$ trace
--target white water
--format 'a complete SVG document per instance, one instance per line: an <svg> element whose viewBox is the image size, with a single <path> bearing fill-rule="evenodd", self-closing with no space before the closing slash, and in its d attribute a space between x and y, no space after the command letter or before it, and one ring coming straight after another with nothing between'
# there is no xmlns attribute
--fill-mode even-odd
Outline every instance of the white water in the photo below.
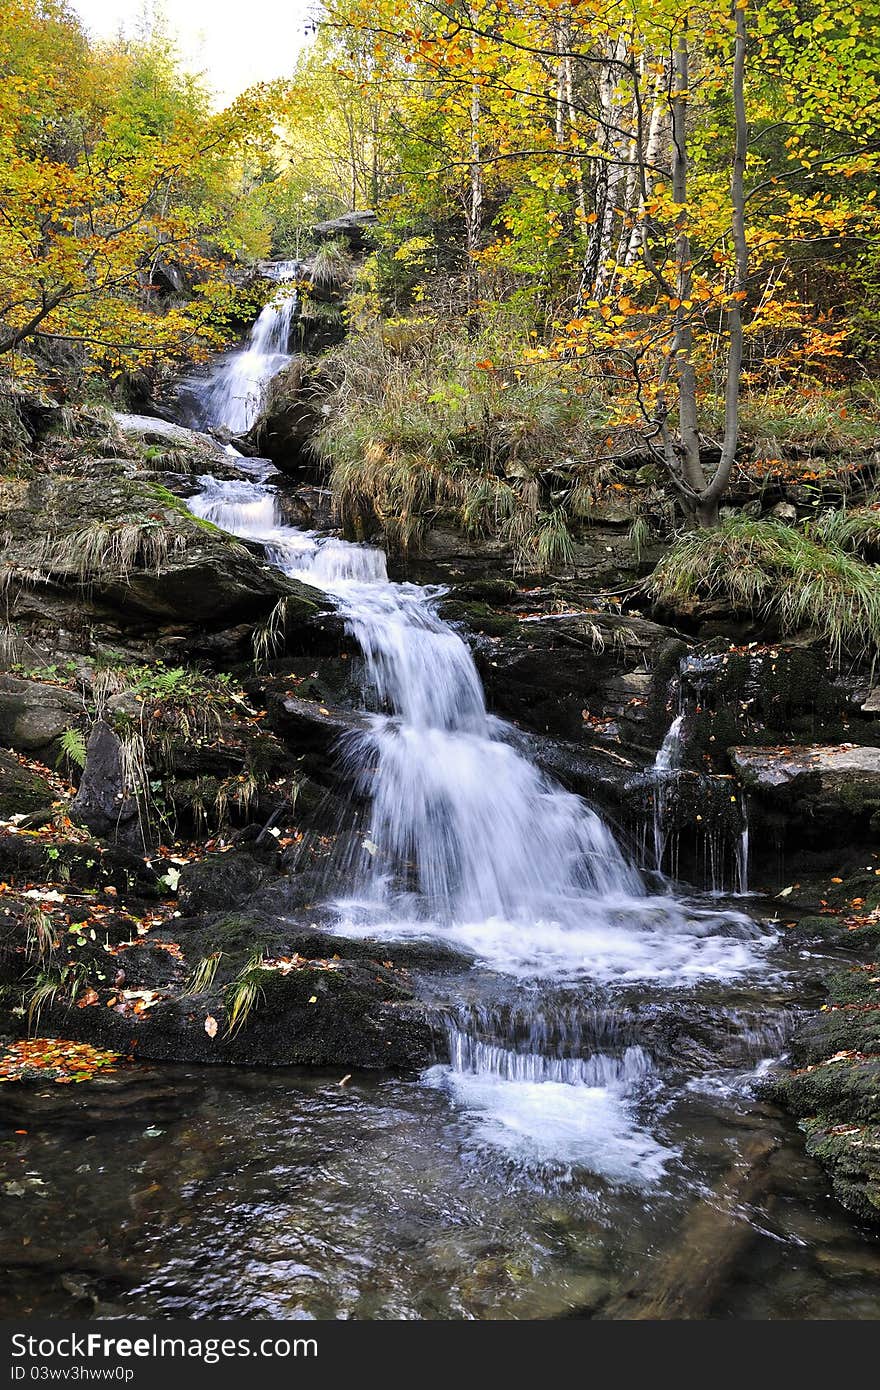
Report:
<svg viewBox="0 0 880 1390"><path fill-rule="evenodd" d="M453 1033L451 1040L451 1067L431 1067L425 1078L429 1084L444 1089L473 1117L475 1138L530 1166L546 1164L583 1167L613 1182L643 1187L660 1179L673 1155L640 1126L633 1110L639 1095L654 1079L654 1066L640 1047L629 1047L619 1059L599 1053L586 1060L545 1058L474 1041L466 1034Z"/></svg>
<svg viewBox="0 0 880 1390"><path fill-rule="evenodd" d="M649 896L604 823L586 803L549 780L512 740L510 727L487 712L481 683L468 646L436 613L439 590L389 582L383 552L284 526L272 490L263 483L205 481L192 509L236 535L261 540L279 568L331 594L364 654L366 689L373 709L365 730L343 737L339 753L354 787L370 808L351 867L353 895L335 906L339 934L391 940L415 936L440 938L498 972L554 989L564 982L649 982L672 987L741 976L759 969L767 939L742 915L693 911L666 894ZM629 1047L623 1056L551 1057L463 1037L451 1044L452 1065L430 1069L426 1080L445 1089L472 1118L475 1136L525 1163L581 1165L619 1183L647 1183L660 1177L671 1153L641 1128L633 1108L650 1067L642 1050ZM671 730L661 754L672 767L680 723Z"/></svg>
<svg viewBox="0 0 880 1390"><path fill-rule="evenodd" d="M737 848L737 891L743 895L747 895L749 891L749 870L750 836L748 814L748 799L744 792L740 798L740 806L742 827Z"/></svg>
<svg viewBox="0 0 880 1390"><path fill-rule="evenodd" d="M683 752L682 730L684 723L684 714L680 713L673 720L656 755L653 770L654 787L652 828L653 832L654 868L661 874L668 837L667 820L668 784L675 772L680 768Z"/></svg>
<svg viewBox="0 0 880 1390"><path fill-rule="evenodd" d="M254 324L245 347L226 358L197 392L207 423L224 427L235 434L244 434L257 419L267 384L289 360L288 344L297 304L297 291L284 283L294 279L299 269L297 261L279 262L271 269L271 277L282 283L282 287L261 312Z"/></svg>
<svg viewBox="0 0 880 1390"><path fill-rule="evenodd" d="M682 729L684 722L684 714L679 714L673 720L655 757L654 768L655 773L662 773L678 769L681 764L683 746Z"/></svg>

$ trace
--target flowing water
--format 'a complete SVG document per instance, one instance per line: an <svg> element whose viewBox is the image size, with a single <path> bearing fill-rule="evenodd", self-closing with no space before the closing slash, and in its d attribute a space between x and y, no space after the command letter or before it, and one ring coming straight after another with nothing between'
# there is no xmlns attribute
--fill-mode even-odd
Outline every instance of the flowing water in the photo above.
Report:
<svg viewBox="0 0 880 1390"><path fill-rule="evenodd" d="M389 581L382 551L295 530L281 522L272 488L259 481L206 481L191 506L201 517L263 544L275 565L333 596L362 652L367 726L342 737L339 760L356 800L369 806L346 866L351 892L333 905L339 934L387 942L415 938L439 938L530 998L532 1008L553 1015L562 992L643 985L659 990L732 982L768 972L765 957L774 935L741 914L689 906L664 893L649 895L599 816L583 801L545 777L509 726L489 714L471 652L459 633L437 615L439 590ZM450 1034L450 1060L424 1077L477 1119L483 1136L528 1164L577 1167L639 1185L656 1183L671 1155L643 1126L638 1112L657 1085L655 1067L641 1045L547 1057L535 1043L525 1052L498 1019L492 1036L478 1036L459 1019ZM671 731L665 756L671 768L676 744Z"/></svg>
<svg viewBox="0 0 880 1390"><path fill-rule="evenodd" d="M243 348L225 356L214 366L208 379L190 379L183 394L189 421L198 427L207 426L221 427L236 435L246 433L258 417L267 384L290 359L289 342L298 304L296 289L292 285L300 268L296 261L276 262L269 273L280 283L280 289L260 313Z"/></svg>
<svg viewBox="0 0 880 1390"><path fill-rule="evenodd" d="M234 482L204 478L192 510L234 534L262 544L271 563L331 595L362 653L363 723L337 750L359 812L348 827L347 892L324 905L332 931L387 943L420 937L453 946L461 963L419 983L446 1036L437 1063L417 1078L354 1077L225 1071L143 1070L148 1094L127 1105L124 1078L95 1086L36 1131L24 1170L10 1146L2 1157L22 1205L11 1210L35 1241L35 1255L0 1310L173 1316L388 1317L540 1317L601 1315L622 1292L647 1279L662 1284L670 1253L700 1238L738 1251L737 1279L689 1294L691 1315L730 1317L869 1317L880 1311L880 1249L827 1199L825 1181L804 1155L793 1124L754 1097L754 1083L784 1050L802 964L780 948L774 931L731 906L649 890L595 810L540 772L523 737L488 711L470 648L438 612L439 589L389 581L382 551L285 526L273 488L243 459L248 476ZM680 761L682 719L675 719L652 772L660 791ZM756 1144L768 1160L767 1179L740 1195ZM242 399L231 373L216 400L216 419ZM277 338L251 336L261 381Z"/></svg>

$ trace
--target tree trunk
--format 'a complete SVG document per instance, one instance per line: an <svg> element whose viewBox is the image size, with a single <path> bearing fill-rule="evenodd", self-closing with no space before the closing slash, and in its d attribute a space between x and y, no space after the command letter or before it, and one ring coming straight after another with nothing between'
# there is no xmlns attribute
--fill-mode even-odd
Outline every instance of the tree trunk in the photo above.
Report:
<svg viewBox="0 0 880 1390"><path fill-rule="evenodd" d="M717 524L718 503L727 489L735 459L739 432L739 395L741 382L744 338L742 309L748 280L748 250L745 229L745 199L744 186L748 139L744 86L747 45L746 9L744 5L735 9L736 28L734 46L733 93L735 120L735 145L731 178L731 229L735 252L735 269L728 311L729 341L725 396L725 417L721 459L710 484L704 489L702 503L710 509L714 506L715 520L701 524Z"/></svg>

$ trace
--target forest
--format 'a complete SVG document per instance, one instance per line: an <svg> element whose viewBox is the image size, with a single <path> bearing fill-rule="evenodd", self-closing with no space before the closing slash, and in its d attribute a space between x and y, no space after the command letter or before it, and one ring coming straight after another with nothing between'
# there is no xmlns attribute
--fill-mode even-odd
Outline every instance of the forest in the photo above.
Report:
<svg viewBox="0 0 880 1390"><path fill-rule="evenodd" d="M868 1319L880 1316L880 234L880 0L321 0L285 73L223 100L179 54L173 5L100 40L68 0L0 0L0 1114L0 1183L12 1215L0 1241L3 1317L475 1319ZM212 1270L190 1288L207 1244Z"/></svg>

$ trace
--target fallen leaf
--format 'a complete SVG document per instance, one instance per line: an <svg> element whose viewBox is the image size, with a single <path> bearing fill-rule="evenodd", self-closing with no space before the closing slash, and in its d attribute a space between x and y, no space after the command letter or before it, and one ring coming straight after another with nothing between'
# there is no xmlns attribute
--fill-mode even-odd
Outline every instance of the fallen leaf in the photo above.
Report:
<svg viewBox="0 0 880 1390"><path fill-rule="evenodd" d="M204 1025L205 1030L209 1037L213 1038L216 1036L218 1029L218 1025L216 1019L210 1015L206 1017Z"/></svg>

